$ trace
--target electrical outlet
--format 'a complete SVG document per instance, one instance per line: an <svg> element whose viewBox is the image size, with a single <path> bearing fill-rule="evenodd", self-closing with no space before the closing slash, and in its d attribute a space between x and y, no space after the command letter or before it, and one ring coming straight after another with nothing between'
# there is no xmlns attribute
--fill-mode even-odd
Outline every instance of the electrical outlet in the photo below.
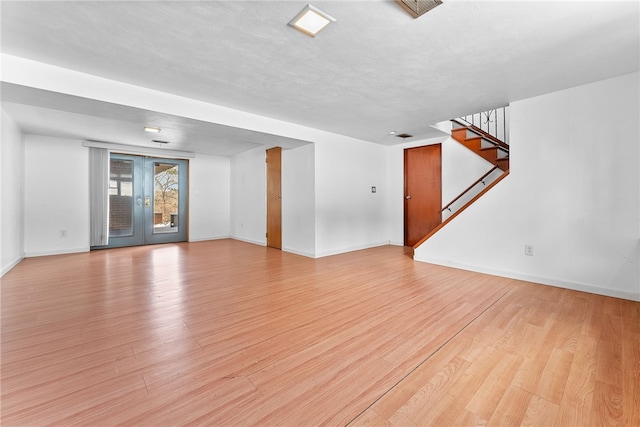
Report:
<svg viewBox="0 0 640 427"><path fill-rule="evenodd" d="M525 255L528 256L533 256L533 246L531 245L525 245Z"/></svg>
<svg viewBox="0 0 640 427"><path fill-rule="evenodd" d="M64 238L68 237L67 236L67 230L65 229L61 229L59 232L59 237Z"/></svg>
<svg viewBox="0 0 640 427"><path fill-rule="evenodd" d="M374 193L376 193L377 190L375 186L372 186L371 188L371 192Z"/></svg>

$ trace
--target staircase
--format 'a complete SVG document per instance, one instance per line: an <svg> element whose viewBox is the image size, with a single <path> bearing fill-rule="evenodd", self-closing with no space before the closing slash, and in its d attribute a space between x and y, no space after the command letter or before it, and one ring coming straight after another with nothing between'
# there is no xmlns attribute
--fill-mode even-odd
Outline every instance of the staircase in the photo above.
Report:
<svg viewBox="0 0 640 427"><path fill-rule="evenodd" d="M496 166L506 173L509 169L509 145L492 135L474 125L463 122L461 119L452 119L453 127L451 133L452 138Z"/></svg>
<svg viewBox="0 0 640 427"><path fill-rule="evenodd" d="M497 184L509 174L509 145L507 141L507 106L501 108L451 120L452 125L451 134L452 138L495 166L482 176L456 197L442 208L443 222L414 245L415 249Z"/></svg>

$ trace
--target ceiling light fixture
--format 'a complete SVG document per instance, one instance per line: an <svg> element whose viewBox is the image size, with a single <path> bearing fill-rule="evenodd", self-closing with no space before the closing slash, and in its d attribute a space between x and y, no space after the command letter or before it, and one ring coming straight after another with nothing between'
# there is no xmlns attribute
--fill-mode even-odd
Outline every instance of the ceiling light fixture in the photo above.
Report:
<svg viewBox="0 0 640 427"><path fill-rule="evenodd" d="M337 20L324 12L309 4L308 4L287 24L312 37L313 37L330 23L335 22Z"/></svg>
<svg viewBox="0 0 640 427"><path fill-rule="evenodd" d="M144 131L146 132L153 133L158 133L162 130L160 128L150 127L146 126L148 127L144 127Z"/></svg>
<svg viewBox="0 0 640 427"><path fill-rule="evenodd" d="M417 18L441 4L442 4L442 0L396 0L396 2L402 6L407 12L415 18Z"/></svg>

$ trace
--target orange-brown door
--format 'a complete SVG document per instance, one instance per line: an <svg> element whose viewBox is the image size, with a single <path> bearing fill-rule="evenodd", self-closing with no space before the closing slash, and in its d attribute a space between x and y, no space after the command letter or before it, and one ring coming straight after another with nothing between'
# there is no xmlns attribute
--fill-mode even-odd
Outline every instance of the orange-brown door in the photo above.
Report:
<svg viewBox="0 0 640 427"><path fill-rule="evenodd" d="M441 144L405 149L404 154L405 180L405 199L404 203L405 221L405 245L410 246L414 245L441 223L442 192L441 173Z"/></svg>
<svg viewBox="0 0 640 427"><path fill-rule="evenodd" d="M282 207L281 202L281 147L274 147L266 151L267 155L266 159L267 167L267 246L274 248L281 249L282 245L281 226Z"/></svg>

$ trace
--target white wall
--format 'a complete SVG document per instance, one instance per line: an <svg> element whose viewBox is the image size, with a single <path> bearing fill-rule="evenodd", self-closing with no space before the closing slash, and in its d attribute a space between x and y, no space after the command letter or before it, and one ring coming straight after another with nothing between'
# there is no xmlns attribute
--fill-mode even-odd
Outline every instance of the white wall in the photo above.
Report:
<svg viewBox="0 0 640 427"><path fill-rule="evenodd" d="M25 256L34 256L89 251L89 227L88 148L81 146L83 141L25 134L24 245ZM199 155L190 161L189 174L189 240L193 241L230 237L230 159L222 157ZM60 230L67 230L67 237L60 237Z"/></svg>
<svg viewBox="0 0 640 427"><path fill-rule="evenodd" d="M336 135L334 137L321 139L316 144L315 158L316 162L315 179L316 204L315 209L316 256L319 257L381 245L389 244L389 226L387 165L387 147ZM376 193L371 192L371 186L376 186Z"/></svg>
<svg viewBox="0 0 640 427"><path fill-rule="evenodd" d="M282 149L282 250L310 257L315 257L315 211L314 172L315 168L313 143L294 149ZM231 236L236 239L266 246L266 148L257 148L231 157Z"/></svg>
<svg viewBox="0 0 640 427"><path fill-rule="evenodd" d="M235 239L266 246L266 149L261 147L232 156L231 161L231 236Z"/></svg>
<svg viewBox="0 0 640 427"><path fill-rule="evenodd" d="M24 249L26 257L33 256L89 251L88 149L82 146L82 141L32 135L26 134L25 139L25 172ZM66 230L66 237L60 237L60 230Z"/></svg>
<svg viewBox="0 0 640 427"><path fill-rule="evenodd" d="M640 187L639 74L636 73L517 102L511 104L511 132L510 175L442 230L414 251L416 260L452 266L563 287L636 300L640 300ZM524 256L524 244L534 245L534 256Z"/></svg>
<svg viewBox="0 0 640 427"><path fill-rule="evenodd" d="M311 257L320 257L389 243L386 166L387 147L332 134L310 130L307 140L315 139L315 143L291 150L283 150L282 165L282 204L283 208L282 225L283 250ZM231 160L231 234L233 238L266 246L266 180L265 149L258 148L233 156ZM377 193L371 193L371 186L376 186Z"/></svg>
<svg viewBox="0 0 640 427"><path fill-rule="evenodd" d="M230 159L225 157L211 156L199 154L194 158L189 160L189 241L209 240L230 237L230 221L231 203L230 192L231 186Z"/></svg>
<svg viewBox="0 0 640 427"><path fill-rule="evenodd" d="M23 134L15 122L2 110L1 123L0 162L1 166L0 175L0 276L2 276L20 261L24 255L24 241L23 230L24 202L23 198L24 182L24 151Z"/></svg>
<svg viewBox="0 0 640 427"><path fill-rule="evenodd" d="M310 257L315 257L315 144L309 144L299 148L282 151L282 250Z"/></svg>

